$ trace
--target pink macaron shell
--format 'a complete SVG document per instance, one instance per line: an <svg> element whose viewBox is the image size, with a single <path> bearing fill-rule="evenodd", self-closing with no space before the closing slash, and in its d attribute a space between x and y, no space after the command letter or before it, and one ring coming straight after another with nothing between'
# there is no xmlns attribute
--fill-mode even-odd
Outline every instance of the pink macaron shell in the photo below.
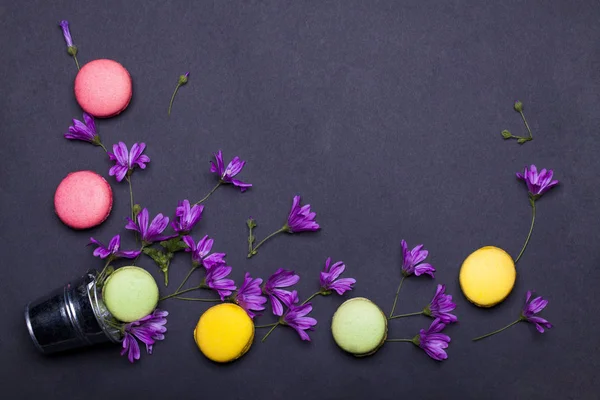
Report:
<svg viewBox="0 0 600 400"><path fill-rule="evenodd" d="M132 82L131 77L127 70L119 63L115 61L107 59L99 59L90 62L83 66L75 78L74 91L76 99L79 104L84 111L98 118L106 118L118 115L128 107L132 96Z"/></svg>
<svg viewBox="0 0 600 400"><path fill-rule="evenodd" d="M68 226L75 229L87 229L98 225L105 221L109 215L112 208L113 200L113 196L111 186L103 177L92 171L78 171L69 174L62 181L57 188L54 199L54 204L56 213L62 222Z"/></svg>

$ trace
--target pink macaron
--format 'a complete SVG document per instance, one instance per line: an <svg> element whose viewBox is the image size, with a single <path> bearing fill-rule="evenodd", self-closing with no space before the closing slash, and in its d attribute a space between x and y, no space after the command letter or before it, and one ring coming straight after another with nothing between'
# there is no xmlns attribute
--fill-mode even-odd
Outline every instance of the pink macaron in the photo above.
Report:
<svg viewBox="0 0 600 400"><path fill-rule="evenodd" d="M127 70L119 63L115 61L107 59L99 59L90 62L83 66L75 78L74 91L76 99L83 110L92 115L99 118L106 118L118 115L127 108L132 96L132 82L131 77Z"/></svg>
<svg viewBox="0 0 600 400"><path fill-rule="evenodd" d="M54 199L55 209L56 213L63 223L72 228L77 229L87 229L98 225L106 220L112 208L113 200L112 190L109 184L103 177L92 171L79 171L68 174L62 181L57 188Z"/></svg>

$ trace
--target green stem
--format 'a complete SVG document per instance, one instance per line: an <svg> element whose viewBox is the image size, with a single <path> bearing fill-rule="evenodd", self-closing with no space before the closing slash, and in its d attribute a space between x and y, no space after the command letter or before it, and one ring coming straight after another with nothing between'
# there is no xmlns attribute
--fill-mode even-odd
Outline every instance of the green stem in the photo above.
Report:
<svg viewBox="0 0 600 400"><path fill-rule="evenodd" d="M273 327L279 324L279 322L274 323L265 325L256 325L255 328L260 328Z"/></svg>
<svg viewBox="0 0 600 400"><path fill-rule="evenodd" d="M529 137L531 141L532 139L532 132L524 115L523 111L521 111L519 112L527 129L529 133Z"/></svg>
<svg viewBox="0 0 600 400"><path fill-rule="evenodd" d="M76 56L77 55L73 55L73 57L75 61L78 71L80 70L80 66L78 62L78 60Z"/></svg>
<svg viewBox="0 0 600 400"><path fill-rule="evenodd" d="M496 334L501 332L522 321L521 317L520 319L517 320L500 329L497 330L482 336L472 339L473 341L477 341Z"/></svg>
<svg viewBox="0 0 600 400"><path fill-rule="evenodd" d="M110 257L109 257L100 273L98 274L96 278L96 282L102 284L102 282L104 278L105 272L107 268L112 260Z"/></svg>
<svg viewBox="0 0 600 400"><path fill-rule="evenodd" d="M516 258L515 260L515 264L517 263L523 254L529 242L533 229L535 221L536 212L535 201L534 199L530 197L530 203L532 207L532 219L530 229L524 244L519 254Z"/></svg>
<svg viewBox="0 0 600 400"><path fill-rule="evenodd" d="M280 325L279 321L278 323L275 324L267 333L262 339L261 342L264 342L267 338L274 330L278 325Z"/></svg>
<svg viewBox="0 0 600 400"><path fill-rule="evenodd" d="M319 291L313 294L304 301L301 305L304 305L305 304L312 299L317 296L323 293L320 291Z"/></svg>
<svg viewBox="0 0 600 400"><path fill-rule="evenodd" d="M195 203L194 205L200 204L201 203L208 199L214 192L222 183L220 180L219 183L203 198Z"/></svg>
<svg viewBox="0 0 600 400"><path fill-rule="evenodd" d="M389 320L394 319L407 317L421 315L423 314L423 311L421 311L419 312L410 313L406 314L396 315L388 317Z"/></svg>
<svg viewBox="0 0 600 400"><path fill-rule="evenodd" d="M100 142L99 141L98 146L100 146L107 154L108 152L105 146Z"/></svg>
<svg viewBox="0 0 600 400"><path fill-rule="evenodd" d="M404 274L397 289L392 309L389 315L390 320L395 310L399 294L400 291L403 283L406 277Z"/></svg>
<svg viewBox="0 0 600 400"><path fill-rule="evenodd" d="M249 252L247 257L250 258L254 255L255 255L259 247L269 239L276 235L280 233L285 232L286 228L284 227L283 227L278 230L272 233L268 236L265 238L254 247L251 252Z"/></svg>
<svg viewBox="0 0 600 400"><path fill-rule="evenodd" d="M253 244L254 238L252 235L252 229L253 231L252 225L249 224L248 227L249 227L248 246L248 253L249 255L252 251Z"/></svg>
<svg viewBox="0 0 600 400"><path fill-rule="evenodd" d="M206 299L194 298L182 297L176 296L175 299L181 300L192 301L211 302L221 302L221 300L219 299Z"/></svg>
<svg viewBox="0 0 600 400"><path fill-rule="evenodd" d="M204 287L201 283L201 285L183 290L181 291L177 291L171 294L166 296L159 299L159 301L165 300L170 298L178 296L185 293L203 288Z"/></svg>
<svg viewBox="0 0 600 400"><path fill-rule="evenodd" d="M413 340L414 339L387 339L386 342L409 342L414 343Z"/></svg>
<svg viewBox="0 0 600 400"><path fill-rule="evenodd" d="M175 89L171 98L168 110L168 114L170 117L172 107L174 100L179 88L182 86L180 85L182 84L178 83Z"/></svg>
<svg viewBox="0 0 600 400"><path fill-rule="evenodd" d="M132 187L131 179L128 175L126 178L129 186L130 202L131 214L131 219L135 221L134 208L133 194Z"/></svg>
<svg viewBox="0 0 600 400"><path fill-rule="evenodd" d="M191 275L198 267L197 265L193 265L192 267L182 282L176 290L175 292L178 292L184 285L187 281Z"/></svg>

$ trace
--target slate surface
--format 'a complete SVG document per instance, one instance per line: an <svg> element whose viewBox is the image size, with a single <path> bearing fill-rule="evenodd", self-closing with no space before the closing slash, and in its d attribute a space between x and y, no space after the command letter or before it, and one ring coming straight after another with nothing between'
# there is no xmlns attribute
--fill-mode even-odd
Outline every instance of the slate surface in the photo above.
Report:
<svg viewBox="0 0 600 400"><path fill-rule="evenodd" d="M600 272L597 240L600 101L600 9L595 1L516 2L264 1L80 1L4 1L0 7L2 54L0 113L0 194L3 263L0 284L2 390L7 399L116 399L277 398L298 399L448 399L597 399L597 350ZM215 183L208 169L212 151L222 148L227 158L238 155L249 162L240 177L255 185L244 195L231 187L220 188L206 203L204 218L194 237L211 234L217 250L226 252L238 282L246 271L265 278L278 267L293 268L303 276L298 288L305 298L317 288L319 272L327 256L346 261L348 274L359 281L351 296L366 296L388 311L400 276L400 240L426 244L437 279L412 278L403 286L398 312L418 311L430 300L437 283L444 283L457 300L460 323L447 329L452 338L448 360L437 364L412 344L388 343L374 356L358 360L337 349L328 330L331 316L344 297L316 298L313 315L320 321L311 343L301 342L292 329L278 329L263 345L257 340L248 355L225 367L208 362L195 348L191 331L206 305L174 301L164 304L170 313L167 340L133 367L110 346L49 358L35 352L25 329L21 310L28 301L101 264L86 245L90 236L106 241L119 232L128 248L135 242L122 228L129 209L128 188L107 175L110 164L101 149L62 138L72 118L82 117L71 91L77 68L66 52L58 21L68 18L82 64L97 58L116 59L129 69L135 84L131 106L119 117L97 122L104 143L145 141L151 164L133 175L134 197L154 213L172 214L179 199L199 200ZM519 264L516 289L504 303L490 310L475 309L460 293L457 277L461 262L474 249L493 243L516 255L529 228L530 212L525 187L513 174L529 163L554 169L561 185L538 201L538 220L530 246ZM114 212L102 226L82 233L66 228L53 213L53 194L60 180L71 170L95 170L109 179L115 194ZM280 226L296 193L312 205L323 228L320 233L278 237L263 247L255 258L246 260L246 217L255 216L259 238ZM518 316L527 289L535 289L551 301L544 314L556 327L542 336L523 323L492 339L474 344L470 338L506 324ZM536 140L523 146L501 140L501 129L524 133L523 123L511 107L514 100L522 100ZM391 323L389 337L411 337L430 321L419 317ZM190 83L181 89L169 119L166 107L179 75L190 70ZM177 284L187 271L188 257L180 256L172 266L171 280ZM159 279L158 269L146 258L141 263Z"/></svg>

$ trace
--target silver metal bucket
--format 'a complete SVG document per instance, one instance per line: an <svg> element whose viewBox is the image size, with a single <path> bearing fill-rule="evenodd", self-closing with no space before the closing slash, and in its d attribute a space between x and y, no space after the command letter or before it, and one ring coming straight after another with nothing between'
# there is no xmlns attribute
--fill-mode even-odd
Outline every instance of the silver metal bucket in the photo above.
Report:
<svg viewBox="0 0 600 400"><path fill-rule="evenodd" d="M28 304L25 308L25 320L30 335L36 347L44 354L50 354L101 343L109 342L120 343L122 339L122 332L116 328L119 324L106 308L101 298L101 291L96 285L97 274L95 270L90 270L82 277L67 284L63 287L52 292Z"/></svg>

